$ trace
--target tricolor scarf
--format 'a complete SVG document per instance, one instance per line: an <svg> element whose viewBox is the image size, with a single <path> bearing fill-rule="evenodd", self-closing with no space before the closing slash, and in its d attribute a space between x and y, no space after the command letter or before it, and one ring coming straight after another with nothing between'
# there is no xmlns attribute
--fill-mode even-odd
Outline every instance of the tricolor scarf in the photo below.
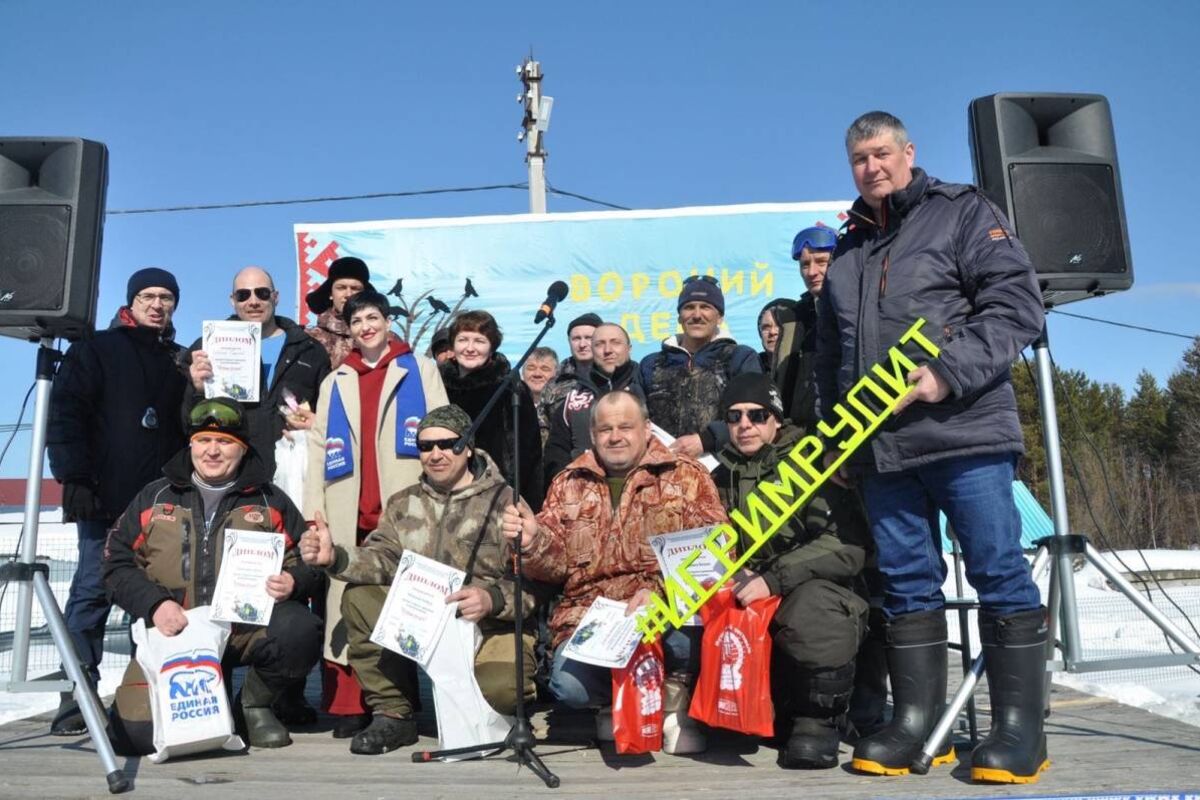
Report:
<svg viewBox="0 0 1200 800"><path fill-rule="evenodd" d="M406 373L395 389L396 413L396 435L395 450L397 458L418 458L416 442L417 426L427 411L417 360L411 352L395 357L396 364L405 369ZM325 481L332 481L354 472L354 458L350 423L335 380L331 399L325 446ZM386 398L381 398L381 403L387 403Z"/></svg>

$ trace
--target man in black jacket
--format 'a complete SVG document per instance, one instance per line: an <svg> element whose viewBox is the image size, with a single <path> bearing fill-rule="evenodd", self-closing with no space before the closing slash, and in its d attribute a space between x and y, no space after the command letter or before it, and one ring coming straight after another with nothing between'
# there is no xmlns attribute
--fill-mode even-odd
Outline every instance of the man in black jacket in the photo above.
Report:
<svg viewBox="0 0 1200 800"><path fill-rule="evenodd" d="M330 358L323 345L311 337L292 320L275 314L279 298L271 276L260 267L246 267L236 275L230 299L235 313L230 319L262 323L262 376L260 402L243 404L247 414L250 441L266 465L270 476L275 472L275 445L285 430L285 419L279 411L286 391L290 391L298 402L308 402L310 408L315 408L320 383L330 371ZM197 339L190 348L190 374L192 389L185 400L184 415L204 397L204 382L214 374L207 355L202 349L202 339Z"/></svg>
<svg viewBox="0 0 1200 800"><path fill-rule="evenodd" d="M135 272L127 283L127 303L118 312L109 329L70 346L53 382L47 433L50 469L63 486L64 519L76 522L78 530L78 562L63 614L74 644L92 682L98 682L105 626L111 608L99 572L106 531L140 488L159 474L164 463L182 446L184 439L178 412L187 382L179 363L181 349L173 340L172 316L180 296L175 276L163 269L148 268ZM86 726L71 694L66 693L50 730L59 736L86 733Z"/></svg>
<svg viewBox="0 0 1200 800"><path fill-rule="evenodd" d="M895 712L887 727L857 742L852 767L873 774L905 774L939 715L945 696L947 664L943 583L947 570L939 548L938 510L943 511L960 538L968 577L980 600L980 636L985 655L994 722L990 734L971 754L974 780L1028 783L1048 765L1043 729L1046 615L1020 547L1020 519L1011 494L1015 463L1024 446L1008 367L1043 328L1043 311L1032 262L1000 213L974 187L941 183L914 166L915 150L901 121L889 114L873 111L854 121L846 135L846 148L859 195L818 299L818 409L826 411L922 317L925 346L903 348L918 366L906 376L913 389L839 480L859 474L885 586L884 609ZM953 761L953 749L945 745L933 763Z"/></svg>
<svg viewBox="0 0 1200 800"><path fill-rule="evenodd" d="M552 408L550 416L550 431L544 451L545 485L549 486L554 477L573 460L592 447L590 413L594 401L612 391L621 390L630 391L645 400L638 363L630 360L631 342L627 333L621 326L613 323L602 323L595 328L591 342L593 361L587 372L578 376L578 383Z"/></svg>
<svg viewBox="0 0 1200 800"><path fill-rule="evenodd" d="M170 638L189 624L184 610L212 604L226 537L233 530L283 533L285 550L282 571L265 579L265 590L275 603L268 626L234 623L222 660L223 667L249 666L234 713L251 746L274 748L292 743L287 730L275 717L270 705L287 687L300 684L319 658L323 633L321 623L303 602L315 588L317 575L300 561L297 545L306 527L301 514L285 494L272 484L261 460L249 444L244 412L237 402L222 398L198 402L189 415L189 444L163 467L162 476L140 490L110 532L104 552L103 580L117 605ZM112 711L113 744L125 755L145 754L153 750L146 680L135 661L127 670Z"/></svg>

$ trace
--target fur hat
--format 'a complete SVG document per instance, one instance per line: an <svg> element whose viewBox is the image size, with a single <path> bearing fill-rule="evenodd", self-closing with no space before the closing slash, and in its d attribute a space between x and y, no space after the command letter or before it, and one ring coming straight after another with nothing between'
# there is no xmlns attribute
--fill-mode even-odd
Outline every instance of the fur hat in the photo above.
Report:
<svg viewBox="0 0 1200 800"><path fill-rule="evenodd" d="M331 293L334 282L340 279L355 279L362 283L365 291L375 291L369 279L369 269L364 261L356 257L343 257L336 260L330 265L327 278L319 287L306 295L307 306L313 313L320 314L330 308L332 304Z"/></svg>

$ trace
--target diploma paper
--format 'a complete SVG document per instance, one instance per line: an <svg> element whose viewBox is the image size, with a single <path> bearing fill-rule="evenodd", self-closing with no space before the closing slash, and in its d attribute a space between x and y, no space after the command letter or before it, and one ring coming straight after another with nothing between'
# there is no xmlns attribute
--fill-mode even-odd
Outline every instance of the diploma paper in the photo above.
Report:
<svg viewBox="0 0 1200 800"><path fill-rule="evenodd" d="M266 579L281 572L285 548L285 539L281 533L231 529L225 532L223 556L212 600L211 620L265 626L269 624L275 601L266 591Z"/></svg>
<svg viewBox="0 0 1200 800"><path fill-rule="evenodd" d="M685 559L693 552L702 547L713 528L709 527L698 528L652 536L649 540L664 576L673 578ZM705 587L723 577L725 570L718 562L714 554L707 549L701 549L700 554L688 567L687 572L700 585ZM682 598L676 598L677 609L681 615L689 609ZM700 626L701 621L698 615L692 615L686 624L690 626Z"/></svg>
<svg viewBox="0 0 1200 800"><path fill-rule="evenodd" d="M214 374L205 381L205 398L226 397L244 402L258 402L262 369L261 356L261 323L236 320L203 321L202 348L207 355Z"/></svg>
<svg viewBox="0 0 1200 800"><path fill-rule="evenodd" d="M651 433L663 444L668 447L677 439L654 423L651 423ZM719 463L715 457L709 453L705 452L700 455L696 460L704 466L710 473L716 469Z"/></svg>
<svg viewBox="0 0 1200 800"><path fill-rule="evenodd" d="M407 550L401 557L396 574L377 623L370 637L371 641L411 659L424 668L428 665L448 620L454 618L458 603L445 603L445 597L462 587L467 573Z"/></svg>
<svg viewBox="0 0 1200 800"><path fill-rule="evenodd" d="M570 636L564 649L564 657L587 664L614 669L621 669L627 665L639 642L641 634L637 627L637 614L625 615L627 602L598 597L588 609L577 628Z"/></svg>

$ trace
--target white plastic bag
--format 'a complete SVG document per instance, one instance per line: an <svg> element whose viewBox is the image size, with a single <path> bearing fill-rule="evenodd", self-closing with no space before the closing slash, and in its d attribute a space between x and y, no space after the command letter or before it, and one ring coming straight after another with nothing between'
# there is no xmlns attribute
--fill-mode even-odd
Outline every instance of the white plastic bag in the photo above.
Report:
<svg viewBox="0 0 1200 800"><path fill-rule="evenodd" d="M277 441L275 447L275 455L276 471L272 482L278 487L283 490L298 508L302 508L304 500L304 486L307 470L307 432L303 430L291 430Z"/></svg>
<svg viewBox="0 0 1200 800"><path fill-rule="evenodd" d="M188 624L178 635L167 637L152 628L147 629L143 620L137 620L132 627L133 640L137 646L136 657L146 677L154 729L153 740L155 751L148 759L158 764L169 758L217 749L242 750L245 746L240 737L234 734L230 701L223 682L221 659L231 629L229 624L210 621L210 607L204 606L187 610Z"/></svg>

